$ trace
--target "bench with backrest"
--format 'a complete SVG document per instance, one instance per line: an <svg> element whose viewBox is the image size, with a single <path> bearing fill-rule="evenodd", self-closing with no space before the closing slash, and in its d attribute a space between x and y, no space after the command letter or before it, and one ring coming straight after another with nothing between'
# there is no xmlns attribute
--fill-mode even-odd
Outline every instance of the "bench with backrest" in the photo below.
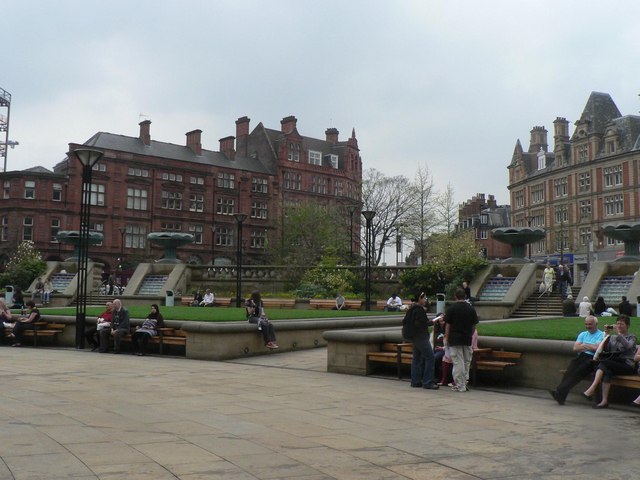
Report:
<svg viewBox="0 0 640 480"><path fill-rule="evenodd" d="M474 350L474 354L471 369L471 376L472 384L476 384L477 371L504 371L507 367L517 366L517 361L523 354L519 352L509 352L487 348L479 348ZM405 342L401 343L394 343L388 342L381 345L380 351L375 351L367 353L367 359L368 363L381 363L395 365L398 378L402 378L403 365L410 365L412 361L412 343Z"/></svg>
<svg viewBox="0 0 640 480"><path fill-rule="evenodd" d="M214 307L227 307L231 306L231 301L232 301L231 297L214 297ZM182 297L180 302L182 306L191 306L193 302L193 297Z"/></svg>
<svg viewBox="0 0 640 480"><path fill-rule="evenodd" d="M334 299L309 299L309 307L312 309L319 309L330 310L335 308L336 304ZM345 302L345 309L352 310L359 310L362 305L362 300L346 299Z"/></svg>
<svg viewBox="0 0 640 480"><path fill-rule="evenodd" d="M164 327L159 329L159 334L155 336L150 337L148 344L151 345L158 345L158 350L161 356L164 352L164 347L173 345L182 346L186 346L186 334L183 330L170 327ZM135 331L135 327L132 327L130 334L126 335L122 338L122 342L132 342L132 335Z"/></svg>
<svg viewBox="0 0 640 480"><path fill-rule="evenodd" d="M39 339L46 338L51 338L55 339L57 335L63 332L66 324L43 321L34 322L35 328L33 329L25 330L22 334L26 337L32 337L33 341L33 346L37 346ZM12 328L6 327L4 332L5 334L5 338L10 338L10 334L12 334Z"/></svg>
<svg viewBox="0 0 640 480"><path fill-rule="evenodd" d="M266 311L270 308L281 309L290 309L295 308L295 299L291 298L262 298L263 305Z"/></svg>

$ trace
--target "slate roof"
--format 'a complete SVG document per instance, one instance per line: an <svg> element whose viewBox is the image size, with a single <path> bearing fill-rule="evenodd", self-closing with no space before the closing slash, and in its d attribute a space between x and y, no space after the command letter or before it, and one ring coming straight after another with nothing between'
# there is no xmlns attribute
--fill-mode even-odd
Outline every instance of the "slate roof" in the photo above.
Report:
<svg viewBox="0 0 640 480"><path fill-rule="evenodd" d="M612 120L618 133L619 146L618 150L623 152L636 150L640 149L640 116L629 115Z"/></svg>
<svg viewBox="0 0 640 480"><path fill-rule="evenodd" d="M241 170L270 175L276 174L271 171L257 158L236 156L234 160L230 160L223 153L202 149L202 155L196 155L190 147L152 140L147 147L139 138L102 132L98 132L83 144L85 146L118 151L141 155L153 156L192 163L197 163L217 167Z"/></svg>
<svg viewBox="0 0 640 480"><path fill-rule="evenodd" d="M576 125L583 122L588 122L586 130L587 134L596 132L603 133L606 125L614 119L622 116L619 110L609 94L600 92L592 92Z"/></svg>

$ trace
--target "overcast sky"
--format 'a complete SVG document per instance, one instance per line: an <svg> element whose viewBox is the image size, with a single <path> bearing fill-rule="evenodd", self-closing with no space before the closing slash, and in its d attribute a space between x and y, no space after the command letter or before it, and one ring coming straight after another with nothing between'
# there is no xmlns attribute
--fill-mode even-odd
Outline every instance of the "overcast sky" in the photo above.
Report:
<svg viewBox="0 0 640 480"><path fill-rule="evenodd" d="M451 182L458 203L480 192L495 195L499 205L508 203L507 168L518 137L527 149L530 129L537 124L547 126L551 146L555 116L565 116L570 122L571 132L592 90L610 93L623 115L639 113L640 2L633 0L608 3L594 0L389 1L367 0L255 0L194 1L130 0L2 0L0 87L12 94L10 138L21 143L8 155L8 171L40 165L50 168L64 157L69 142L84 142L98 131L137 136L139 121L150 118L152 139L184 145L186 131L202 129L204 149L219 150L219 138L235 134L235 119L249 115L252 129L261 121L268 127L279 129L282 117L296 115L300 134L323 139L325 128L336 127L344 140L355 127L365 168L375 168L386 174L412 176L420 165L427 165L441 191Z"/></svg>

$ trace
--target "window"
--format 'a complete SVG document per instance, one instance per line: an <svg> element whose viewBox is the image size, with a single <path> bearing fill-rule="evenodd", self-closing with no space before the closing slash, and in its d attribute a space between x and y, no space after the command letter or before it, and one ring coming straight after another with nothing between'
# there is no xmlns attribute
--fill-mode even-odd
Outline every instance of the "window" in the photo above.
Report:
<svg viewBox="0 0 640 480"><path fill-rule="evenodd" d="M250 247L254 249L264 249L266 241L266 231L262 230L253 230L251 233L251 242Z"/></svg>
<svg viewBox="0 0 640 480"><path fill-rule="evenodd" d="M589 153L588 144L585 144L578 146L578 162L581 163L587 162L589 159Z"/></svg>
<svg viewBox="0 0 640 480"><path fill-rule="evenodd" d="M534 204L543 203L544 201L544 184L540 184L532 187L531 192L531 203Z"/></svg>
<svg viewBox="0 0 640 480"><path fill-rule="evenodd" d="M590 172L583 172L578 175L578 182L579 192L582 193L589 192L591 189L591 177Z"/></svg>
<svg viewBox="0 0 640 480"><path fill-rule="evenodd" d="M296 162L299 162L300 160L300 145L296 143L294 156L293 160Z"/></svg>
<svg viewBox="0 0 640 480"><path fill-rule="evenodd" d="M102 223L91 222L89 225L89 231L97 232L99 233L103 233L104 231L104 224ZM96 246L100 246L104 243L101 242L97 244L96 245Z"/></svg>
<svg viewBox="0 0 640 480"><path fill-rule="evenodd" d="M261 178L253 178L252 181L252 192L259 193L268 193L268 183L267 179Z"/></svg>
<svg viewBox="0 0 640 480"><path fill-rule="evenodd" d="M610 216L623 214L624 210L623 199L623 195L619 195L607 196L604 197L605 211L605 216Z"/></svg>
<svg viewBox="0 0 640 480"><path fill-rule="evenodd" d="M204 185L205 182L203 177L199 177L191 176L190 178L190 182L191 184Z"/></svg>
<svg viewBox="0 0 640 480"><path fill-rule="evenodd" d="M290 172L285 172L284 177L284 188L290 190L301 190L302 186L302 181L301 174Z"/></svg>
<svg viewBox="0 0 640 480"><path fill-rule="evenodd" d="M606 151L608 154L612 154L615 153L616 149L615 146L615 142L614 140L610 140L606 142Z"/></svg>
<svg viewBox="0 0 640 480"><path fill-rule="evenodd" d="M267 205L266 203L258 202L252 202L251 217L251 218L266 219L267 219Z"/></svg>
<svg viewBox="0 0 640 480"><path fill-rule="evenodd" d="M312 192L314 193L327 194L328 188L327 189L328 179L324 177L320 177L314 176L312 178Z"/></svg>
<svg viewBox="0 0 640 480"><path fill-rule="evenodd" d="M162 208L165 209L178 210L182 210L182 193L178 192L162 191Z"/></svg>
<svg viewBox="0 0 640 480"><path fill-rule="evenodd" d="M25 181L25 187L24 198L27 199L34 199L35 197L35 181Z"/></svg>
<svg viewBox="0 0 640 480"><path fill-rule="evenodd" d="M92 168L93 171L102 172L106 172L106 164L104 163L99 162L95 164L94 164Z"/></svg>
<svg viewBox="0 0 640 480"><path fill-rule="evenodd" d="M544 221L544 213L542 212L537 212L533 214L534 215L530 218L531 220L531 226L534 227L544 227L545 222Z"/></svg>
<svg viewBox="0 0 640 480"><path fill-rule="evenodd" d="M520 190L516 192L515 192L514 196L516 209L517 208L525 207L524 206L524 190Z"/></svg>
<svg viewBox="0 0 640 480"><path fill-rule="evenodd" d="M488 239L488 232L487 230L483 228L484 229L479 229L479 238L485 240L483 239Z"/></svg>
<svg viewBox="0 0 640 480"><path fill-rule="evenodd" d="M324 156L325 160L325 165L329 166L335 169L338 169L338 155L334 154L328 154Z"/></svg>
<svg viewBox="0 0 640 480"><path fill-rule="evenodd" d="M170 222L162 222L161 225L161 231L166 232L181 232L182 230L182 226L180 223Z"/></svg>
<svg viewBox="0 0 640 480"><path fill-rule="evenodd" d="M223 215L233 215L235 212L235 200L227 198L217 198L217 204L216 213Z"/></svg>
<svg viewBox="0 0 640 480"><path fill-rule="evenodd" d="M23 220L23 231L22 240L27 241L32 241L33 239L33 218L31 217L24 217Z"/></svg>
<svg viewBox="0 0 640 480"><path fill-rule="evenodd" d="M289 145L288 156L289 157L287 157L289 161L293 161L294 153L294 146L291 142Z"/></svg>
<svg viewBox="0 0 640 480"><path fill-rule="evenodd" d="M337 181L334 181L334 195L337 196L343 196L344 193L343 182L339 180L335 180Z"/></svg>
<svg viewBox="0 0 640 480"><path fill-rule="evenodd" d="M5 242L8 240L8 228L9 224L7 215L0 218L0 241Z"/></svg>
<svg viewBox="0 0 640 480"><path fill-rule="evenodd" d="M580 245L584 246L588 246L591 239L591 228L589 227L584 227L579 229L579 237Z"/></svg>
<svg viewBox="0 0 640 480"><path fill-rule="evenodd" d="M58 183L54 183L53 186L53 193L51 194L51 198L54 202L58 202L62 200L62 187L63 186Z"/></svg>
<svg viewBox="0 0 640 480"><path fill-rule="evenodd" d="M147 196L148 198L147 190L138 188L127 188L127 208L135 210L147 210Z"/></svg>
<svg viewBox="0 0 640 480"><path fill-rule="evenodd" d="M590 219L592 214L591 200L584 200L579 202L580 210L580 215L581 219Z"/></svg>
<svg viewBox="0 0 640 480"><path fill-rule="evenodd" d="M202 244L203 242L203 226L201 225L189 225L189 233L194 236L194 243L197 244Z"/></svg>
<svg viewBox="0 0 640 480"><path fill-rule="evenodd" d="M235 189L235 175L233 174L220 172L217 176L217 180L216 185L219 188Z"/></svg>
<svg viewBox="0 0 640 480"><path fill-rule="evenodd" d="M5 180L4 183L3 199L9 199L10 197L10 190L11 184L10 180Z"/></svg>
<svg viewBox="0 0 640 480"><path fill-rule="evenodd" d="M233 229L226 227L216 227L216 242L215 242L217 246L229 246L227 247L233 246Z"/></svg>
<svg viewBox="0 0 640 480"><path fill-rule="evenodd" d="M204 195L202 194L190 194L190 203L189 210L193 212L203 212L204 210Z"/></svg>
<svg viewBox="0 0 640 480"><path fill-rule="evenodd" d="M142 225L127 225L125 233L125 247L129 248L138 249L145 249L146 231L146 227Z"/></svg>
<svg viewBox="0 0 640 480"><path fill-rule="evenodd" d="M50 237L50 242L54 243L58 243L57 235L60 230L60 219L55 219L55 218L51 220Z"/></svg>
<svg viewBox="0 0 640 480"><path fill-rule="evenodd" d="M90 184L90 204L97 206L105 206L105 184Z"/></svg>
<svg viewBox="0 0 640 480"><path fill-rule="evenodd" d="M317 151L314 151L310 150L308 156L309 160L309 164L316 165L321 165L322 163L322 153Z"/></svg>
<svg viewBox="0 0 640 480"><path fill-rule="evenodd" d="M129 167L128 170L128 176L145 177L149 177L149 170L140 168Z"/></svg>
<svg viewBox="0 0 640 480"><path fill-rule="evenodd" d="M532 253L541 254L547 253L546 252L546 241L547 240L543 239L538 241L531 244L532 249Z"/></svg>
<svg viewBox="0 0 640 480"><path fill-rule="evenodd" d="M568 222L568 208L565 204L560 206L555 207L555 220L557 224L563 223L564 222Z"/></svg>
<svg viewBox="0 0 640 480"><path fill-rule="evenodd" d="M607 246L612 246L623 245L624 242L621 240L617 240L611 237L607 237Z"/></svg>
<svg viewBox="0 0 640 480"><path fill-rule="evenodd" d="M173 173L162 172L162 180L174 182L182 182L183 178L182 175Z"/></svg>
<svg viewBox="0 0 640 480"><path fill-rule="evenodd" d="M618 166L604 168L603 173L604 171L604 187L610 187L622 185L622 168L619 164Z"/></svg>
<svg viewBox="0 0 640 480"><path fill-rule="evenodd" d="M553 182L554 184L555 198L567 196L568 190L567 183L567 179L565 176L564 178L556 179Z"/></svg>
<svg viewBox="0 0 640 480"><path fill-rule="evenodd" d="M562 231L561 231L557 233L556 238L556 250L559 251L564 251L568 250L568 239L566 234Z"/></svg>

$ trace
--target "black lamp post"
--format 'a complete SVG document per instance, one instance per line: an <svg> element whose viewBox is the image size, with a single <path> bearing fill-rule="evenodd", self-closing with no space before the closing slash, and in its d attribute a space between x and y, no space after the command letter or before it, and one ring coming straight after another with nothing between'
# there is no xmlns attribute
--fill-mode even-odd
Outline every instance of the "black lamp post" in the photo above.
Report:
<svg viewBox="0 0 640 480"><path fill-rule="evenodd" d="M120 254L119 271L120 269L120 286L123 287L124 285L124 277L123 273L124 259L124 238L126 231L126 227L119 227L118 229L121 235Z"/></svg>
<svg viewBox="0 0 640 480"><path fill-rule="evenodd" d="M529 228L531 228L532 220L532 218L528 216L525 215L525 221L526 221ZM531 243L529 243L528 246L528 253L529 261L531 261Z"/></svg>
<svg viewBox="0 0 640 480"><path fill-rule="evenodd" d="M362 214L366 220L365 255L366 266L365 267L365 310L370 312L371 306L371 265L372 233L372 221L376 213L375 211L363 211Z"/></svg>
<svg viewBox="0 0 640 480"><path fill-rule="evenodd" d="M347 210L350 216L349 233L350 233L349 238L349 261L352 266L354 260L353 249L353 220L354 214L356 210L356 205L351 204L347 206Z"/></svg>
<svg viewBox="0 0 640 480"><path fill-rule="evenodd" d="M87 292L87 282L89 230L91 199L91 186L92 168L102 156L104 152L98 150L86 148L79 148L72 152L77 158L82 166L82 183L81 198L79 240L78 249L78 270L76 314L76 348L80 349L84 349L86 316Z"/></svg>
<svg viewBox="0 0 640 480"><path fill-rule="evenodd" d="M215 233L216 229L215 224L210 227L212 235L211 244L211 248L212 266L215 266Z"/></svg>
<svg viewBox="0 0 640 480"><path fill-rule="evenodd" d="M236 307L240 309L241 305L242 274L241 270L242 266L242 227L243 223L247 217L247 214L241 213L235 213L234 216L237 222L237 253L236 276Z"/></svg>

